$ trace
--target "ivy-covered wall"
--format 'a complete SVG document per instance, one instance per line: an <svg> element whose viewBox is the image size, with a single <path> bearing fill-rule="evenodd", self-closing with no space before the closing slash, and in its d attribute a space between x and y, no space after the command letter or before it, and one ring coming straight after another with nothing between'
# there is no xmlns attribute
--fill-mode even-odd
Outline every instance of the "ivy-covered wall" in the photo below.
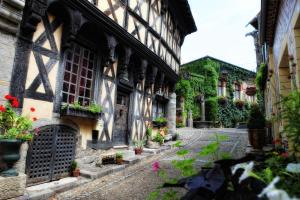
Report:
<svg viewBox="0 0 300 200"><path fill-rule="evenodd" d="M234 127L237 122L244 122L247 120L250 106L245 102L243 108L238 108L233 100L234 96L234 83L254 82L255 73L231 64L222 61L211 57L205 57L182 66L181 71L181 78L176 87L177 95L184 97L184 111L185 115L189 110L192 110L194 120L199 120L201 117L201 106L197 100L198 94L204 94L205 98L206 112L206 121L211 121L215 122L216 126L221 125L225 127ZM218 82L221 75L225 70L228 75L226 77L226 93L227 103L223 104L219 104L219 98L217 95Z"/></svg>

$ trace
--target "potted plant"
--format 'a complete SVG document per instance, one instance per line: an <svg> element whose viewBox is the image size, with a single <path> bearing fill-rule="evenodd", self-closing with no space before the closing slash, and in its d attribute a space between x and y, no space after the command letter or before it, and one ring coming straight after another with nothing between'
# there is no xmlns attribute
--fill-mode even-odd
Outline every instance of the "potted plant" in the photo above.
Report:
<svg viewBox="0 0 300 200"><path fill-rule="evenodd" d="M159 133L161 132L157 133L155 137L154 136L153 141L159 143L161 146L164 142L164 137Z"/></svg>
<svg viewBox="0 0 300 200"><path fill-rule="evenodd" d="M80 174L80 169L78 167L78 163L77 162L73 160L71 163L71 168L72 176L74 177L78 177Z"/></svg>
<svg viewBox="0 0 300 200"><path fill-rule="evenodd" d="M244 106L245 102L241 100L235 100L234 103L235 104L237 108L242 109Z"/></svg>
<svg viewBox="0 0 300 200"><path fill-rule="evenodd" d="M134 141L135 148L134 149L136 155L140 155L143 151L144 144L144 140L136 140L138 141Z"/></svg>
<svg viewBox="0 0 300 200"><path fill-rule="evenodd" d="M119 152L117 152L116 155L116 164L121 165L123 164L123 153Z"/></svg>
<svg viewBox="0 0 300 200"><path fill-rule="evenodd" d="M253 148L256 149L262 149L264 145L265 131L265 118L260 109L258 105L259 104L252 104L249 116L248 123L247 121L248 133L249 141Z"/></svg>
<svg viewBox="0 0 300 200"><path fill-rule="evenodd" d="M163 127L167 125L167 119L164 117L160 117L156 118L153 122L153 126L158 128Z"/></svg>
<svg viewBox="0 0 300 200"><path fill-rule="evenodd" d="M33 121L36 121L36 118L34 116L31 120L29 117L25 117L18 114L14 109L19 108L19 103L16 97L10 95L6 95L5 98L8 102L4 105L0 105L0 158L2 158L1 162L5 163L5 168L1 170L3 170L0 175L6 177L15 176L19 176L15 169L12 168L15 163L20 159L20 155L19 151L22 143L27 141L31 141L33 137L33 133L32 126ZM35 111L34 108L30 108L31 113Z"/></svg>
<svg viewBox="0 0 300 200"><path fill-rule="evenodd" d="M227 103L227 97L223 96L219 96L221 97L218 97L218 101L220 105L225 106Z"/></svg>
<svg viewBox="0 0 300 200"><path fill-rule="evenodd" d="M152 134L153 129L150 127L149 126L146 130L146 135L147 141L151 140Z"/></svg>

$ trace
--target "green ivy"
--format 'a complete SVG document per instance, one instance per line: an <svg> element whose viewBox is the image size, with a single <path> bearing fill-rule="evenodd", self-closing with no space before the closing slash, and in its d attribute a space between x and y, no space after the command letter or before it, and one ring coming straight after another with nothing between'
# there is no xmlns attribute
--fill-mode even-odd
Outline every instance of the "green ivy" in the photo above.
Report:
<svg viewBox="0 0 300 200"><path fill-rule="evenodd" d="M206 103L206 120L209 121L218 122L225 127L234 127L237 122L246 122L249 114L249 106L245 105L242 109L237 108L233 101L234 89L233 87L236 82L241 82L250 78L255 78L255 73L224 62L223 62L208 58L207 59L203 59L187 64L182 67L181 72L183 74L189 73L189 77L187 80L182 77L176 86L176 90L177 94L182 96L185 98L184 105L185 107L184 114L191 110L193 114L193 118L197 120L201 115L201 107L195 98L200 94L205 94ZM219 105L217 95L217 87L220 71L224 70L228 72L226 88L227 94L227 103L224 105Z"/></svg>

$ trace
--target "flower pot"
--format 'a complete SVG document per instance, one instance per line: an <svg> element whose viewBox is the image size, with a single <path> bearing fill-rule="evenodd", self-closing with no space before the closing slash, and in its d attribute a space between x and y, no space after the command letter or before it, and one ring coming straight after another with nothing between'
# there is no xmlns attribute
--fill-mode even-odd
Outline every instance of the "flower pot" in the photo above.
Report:
<svg viewBox="0 0 300 200"><path fill-rule="evenodd" d="M0 140L0 158L2 158L2 163L3 161L6 165L6 170L2 171L0 174L1 176L5 177L18 176L18 172L14 169L13 170L13 166L20 158L20 149L22 142L21 140L11 139L2 139L4 140Z"/></svg>
<svg viewBox="0 0 300 200"><path fill-rule="evenodd" d="M141 148L136 148L134 149L135 151L136 156L137 155L141 155L143 151L143 149Z"/></svg>
<svg viewBox="0 0 300 200"><path fill-rule="evenodd" d="M116 164L121 165L123 164L123 158L116 158Z"/></svg>
<svg viewBox="0 0 300 200"><path fill-rule="evenodd" d="M76 169L72 172L72 176L75 177L79 177L80 175L80 169Z"/></svg>
<svg viewBox="0 0 300 200"><path fill-rule="evenodd" d="M259 149L260 151L263 147L265 143L264 140L265 142L265 129L250 129L249 128L248 133L249 142L254 149Z"/></svg>

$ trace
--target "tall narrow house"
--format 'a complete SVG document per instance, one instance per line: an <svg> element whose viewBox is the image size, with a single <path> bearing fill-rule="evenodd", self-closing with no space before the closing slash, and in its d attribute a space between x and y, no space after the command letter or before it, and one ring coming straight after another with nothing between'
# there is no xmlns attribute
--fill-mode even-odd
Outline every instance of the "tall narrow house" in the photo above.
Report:
<svg viewBox="0 0 300 200"><path fill-rule="evenodd" d="M176 96L174 92L174 87L177 82L181 57L180 52L185 36L196 31L195 23L187 0L178 0L174 1L166 0L26 0L21 24L19 29L14 62L10 83L10 94L19 98L21 114L37 118L34 126L39 128L40 132L34 139L28 152L26 166L29 183L43 181L60 177L68 168L78 149L104 149L119 145L129 145L135 140L143 138L147 124L152 122L153 114L167 117L170 131L175 130L176 104ZM31 107L35 107L35 113L29 112ZM98 106L102 106L102 112L98 111Z"/></svg>

